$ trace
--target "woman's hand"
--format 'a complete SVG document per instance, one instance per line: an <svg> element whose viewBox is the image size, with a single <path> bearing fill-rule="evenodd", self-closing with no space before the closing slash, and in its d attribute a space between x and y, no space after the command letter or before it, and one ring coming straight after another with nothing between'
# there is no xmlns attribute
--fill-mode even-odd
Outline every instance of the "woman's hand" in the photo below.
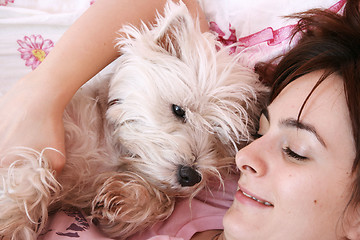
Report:
<svg viewBox="0 0 360 240"><path fill-rule="evenodd" d="M62 118L64 108L56 102L56 92L52 92L38 81L33 81L27 78L23 78L6 94L0 98L0 151L0 157L13 147L28 147L40 152L45 148L54 148L60 152L48 150L44 153L46 158L50 161L52 169L56 171L57 174L60 173L65 163L64 128ZM15 159L5 158L0 164L2 167L10 164Z"/></svg>

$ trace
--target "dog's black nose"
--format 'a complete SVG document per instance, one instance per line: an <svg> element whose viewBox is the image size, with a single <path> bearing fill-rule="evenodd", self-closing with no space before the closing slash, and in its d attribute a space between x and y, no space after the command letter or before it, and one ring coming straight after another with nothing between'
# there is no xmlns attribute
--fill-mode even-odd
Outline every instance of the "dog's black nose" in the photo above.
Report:
<svg viewBox="0 0 360 240"><path fill-rule="evenodd" d="M178 169L178 180L182 187L191 186L192 186L200 182L201 180L201 176L194 168L187 166L180 165Z"/></svg>

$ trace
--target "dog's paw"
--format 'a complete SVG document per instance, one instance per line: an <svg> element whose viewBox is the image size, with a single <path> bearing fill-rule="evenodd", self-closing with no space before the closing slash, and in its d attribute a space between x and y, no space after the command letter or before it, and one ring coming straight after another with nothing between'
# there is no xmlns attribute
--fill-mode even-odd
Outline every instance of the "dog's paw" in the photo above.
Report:
<svg viewBox="0 0 360 240"><path fill-rule="evenodd" d="M174 200L159 190L154 188L141 177L135 173L127 172L121 173L107 173L100 176L99 181L102 183L98 193L92 204L92 212L91 216L94 223L98 225L102 230L111 237L119 237L122 239L144 229L158 221L166 219L172 213L174 206Z"/></svg>
<svg viewBox="0 0 360 240"><path fill-rule="evenodd" d="M48 207L52 200L56 198L56 193L60 192L60 185L56 180L49 166L46 161L42 156L42 154L30 149L19 149L11 153L13 158L16 159L8 168L0 168L0 239L5 239L20 240L25 239L29 240L36 239L38 235L44 227L48 216Z"/></svg>

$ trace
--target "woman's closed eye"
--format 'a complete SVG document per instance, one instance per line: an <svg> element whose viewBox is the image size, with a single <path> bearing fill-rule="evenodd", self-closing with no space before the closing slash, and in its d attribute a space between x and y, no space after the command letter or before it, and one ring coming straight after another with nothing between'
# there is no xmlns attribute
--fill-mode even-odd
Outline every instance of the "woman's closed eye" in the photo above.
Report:
<svg viewBox="0 0 360 240"><path fill-rule="evenodd" d="M295 160L299 161L303 161L308 160L308 157L303 156L295 152L288 147L284 147L283 150L283 151L286 155L287 156Z"/></svg>

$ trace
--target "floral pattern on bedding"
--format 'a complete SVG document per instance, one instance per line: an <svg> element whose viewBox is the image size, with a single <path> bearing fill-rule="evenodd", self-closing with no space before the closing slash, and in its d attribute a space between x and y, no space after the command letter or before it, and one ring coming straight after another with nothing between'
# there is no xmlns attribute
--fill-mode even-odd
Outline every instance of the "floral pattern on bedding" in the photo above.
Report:
<svg viewBox="0 0 360 240"><path fill-rule="evenodd" d="M34 70L45 58L53 47L54 45L53 41L49 39L45 39L40 35L32 35L29 37L30 36L25 36L23 40L18 40L17 43L19 44L20 48L18 48L18 50L21 54L21 58L25 61L25 65L30 67Z"/></svg>
<svg viewBox="0 0 360 240"><path fill-rule="evenodd" d="M290 24L282 27L278 29L274 29L270 27L265 28L262 30L247 36L243 37L237 39L236 30L229 24L228 30L231 34L228 36L226 36L225 32L223 32L216 22L212 21L209 24L210 30L216 33L218 41L222 43L227 46L232 44L237 43L232 49L231 47L231 53L235 53L237 48L248 48L260 44L264 42L269 46L274 46L283 42L284 42L290 38L293 29L296 24ZM346 2L346 0L341 0L328 9L334 12L339 12Z"/></svg>
<svg viewBox="0 0 360 240"><path fill-rule="evenodd" d="M54 232L55 231L56 236L60 237L71 238L80 238L81 232L89 231L90 225L81 211L75 208L70 208L72 209L66 209L62 210L63 213L71 219L71 221L68 221L67 226L65 230L53 229L47 229L39 236L44 236L50 232Z"/></svg>
<svg viewBox="0 0 360 240"><path fill-rule="evenodd" d="M68 216L73 218L74 220L74 222L73 222L66 228L67 232L56 232L57 235L62 236L66 236L72 238L78 238L80 237L78 233L79 232L85 231L89 229L89 224L82 213L79 210L75 209L70 209L68 210L64 210L65 214Z"/></svg>
<svg viewBox="0 0 360 240"><path fill-rule="evenodd" d="M295 24L285 26L276 30L271 27L266 28L260 31L250 35L237 39L236 36L236 30L229 25L230 36L225 39L225 34L218 26L215 22L210 22L210 30L214 31L218 36L218 41L222 42L225 45L230 45L235 43L239 44L231 49L231 52L234 53L237 47L247 48L261 43L266 42L268 46L273 46L281 43L287 40L291 36L291 32Z"/></svg>
<svg viewBox="0 0 360 240"><path fill-rule="evenodd" d="M217 34L217 40L226 46L233 44L237 42L236 31L236 30L231 27L231 24L229 24L229 30L231 34L227 37L224 35L226 35L220 28L217 24L216 22L212 21L209 24L209 29ZM230 51L230 53L234 53L236 49L236 47L232 47Z"/></svg>
<svg viewBox="0 0 360 240"><path fill-rule="evenodd" d="M14 3L14 0L0 0L0 6L7 6L8 3Z"/></svg>

